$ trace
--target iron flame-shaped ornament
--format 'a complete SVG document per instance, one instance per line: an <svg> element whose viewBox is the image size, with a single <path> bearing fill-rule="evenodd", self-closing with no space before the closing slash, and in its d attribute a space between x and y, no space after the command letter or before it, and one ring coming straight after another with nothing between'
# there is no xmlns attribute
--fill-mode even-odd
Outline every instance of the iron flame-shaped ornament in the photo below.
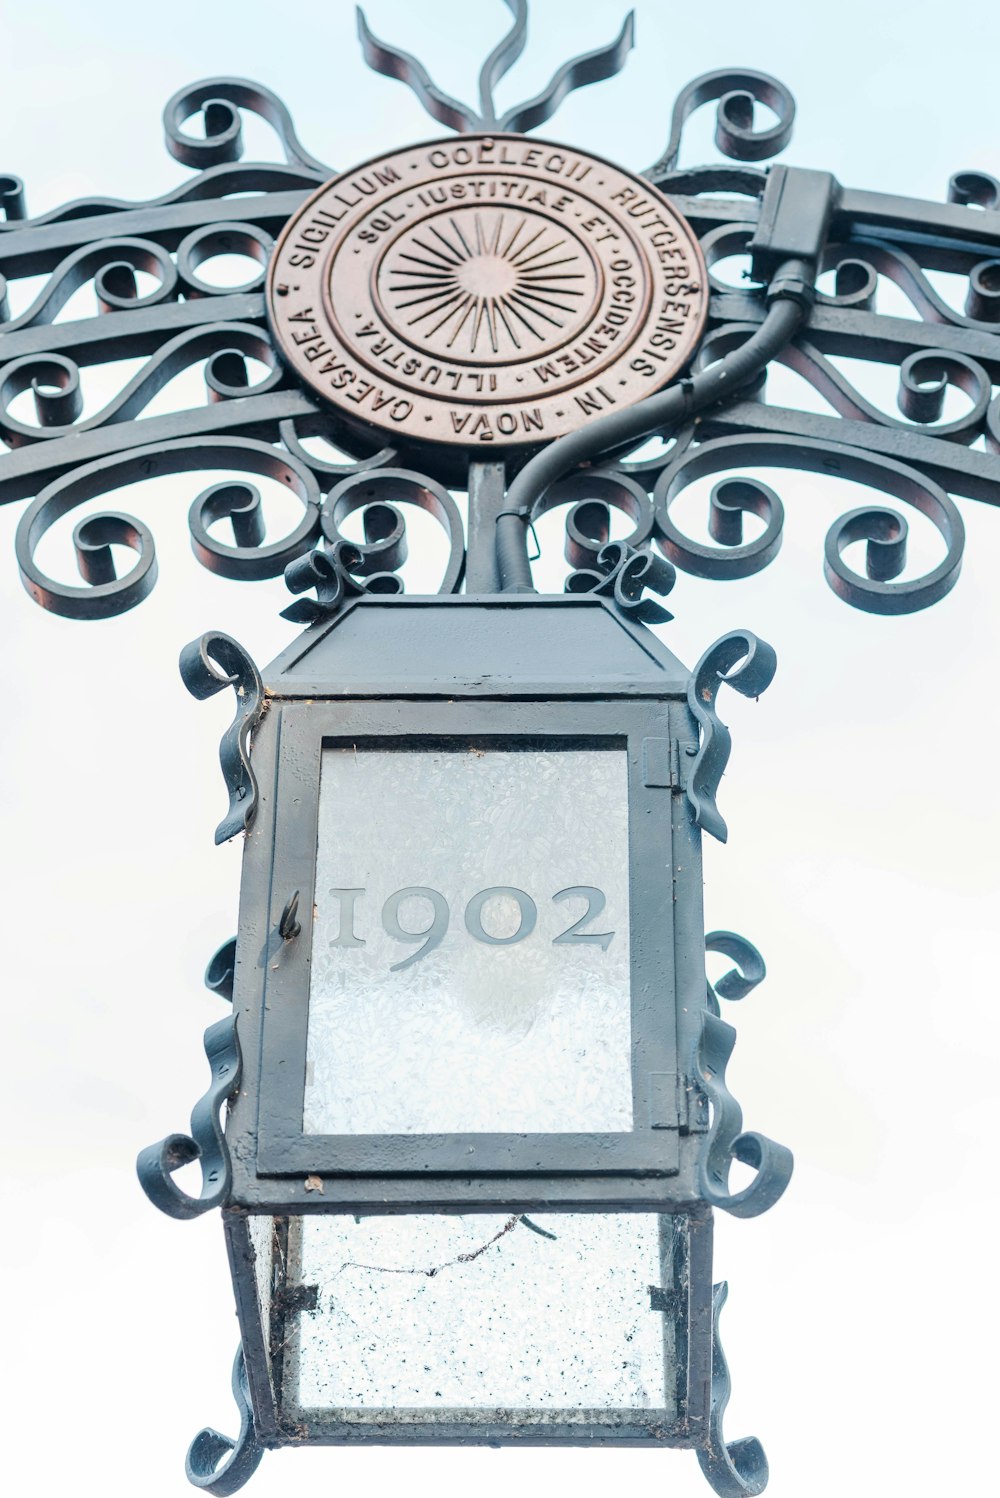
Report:
<svg viewBox="0 0 1000 1498"><path fill-rule="evenodd" d="M718 1001L743 999L765 976L761 955L742 936L702 929L700 837L728 835L716 796L731 744L714 706L721 684L755 697L771 682L775 653L746 630L723 635L690 673L644 626L663 622L676 568L713 580L749 576L777 558L785 517L780 497L741 467L786 467L860 480L881 497L832 525L822 559L828 584L853 607L906 614L940 600L957 581L965 535L954 495L996 503L1000 473L1000 183L978 171L955 174L942 204L852 190L823 170L760 166L788 145L796 106L782 83L753 69L706 73L677 95L664 153L642 174L533 134L571 91L617 74L634 42L631 14L611 44L566 62L536 97L498 114L494 90L526 45L527 0L506 0L513 23L482 66L477 109L444 94L421 63L357 25L367 64L408 85L448 134L336 172L303 149L282 101L255 82L215 77L179 91L165 106L166 148L195 178L149 203L94 197L30 219L19 179L0 179L0 502L28 500L16 537L23 585L41 606L79 620L109 617L138 605L156 583L155 541L144 522L117 510L85 516L72 532L80 583L49 577L35 558L46 531L82 506L147 477L215 472L219 480L192 497L188 522L196 559L230 579L285 576L302 636L263 673L228 634L208 632L181 653L182 676L195 697L234 688L237 712L219 750L228 801L216 840L246 832L240 932L211 958L205 981L232 1009L204 1037L213 1079L185 1134L172 1134L139 1155L139 1180L155 1205L181 1219L222 1207L243 1337L232 1374L239 1435L202 1430L188 1450L187 1477L210 1494L235 1493L269 1447L308 1442L395 1441L649 1444L692 1447L718 1495L760 1494L769 1474L759 1441L722 1437L730 1382L717 1331L726 1285L711 1285L711 1210L752 1217L775 1203L791 1176L790 1152L744 1126L724 1076L735 1038ZM457 950L499 963L531 940L573 968L585 997L624 950L631 1046L620 1102L597 1105L593 1122L460 1129L432 1109L423 1132L321 1120L307 1131L318 1058L309 1024L310 965L363 963L380 951L403 986ZM470 788L543 767L552 808L575 775L608 783L596 835L560 837L581 863L531 891L510 878L447 896L415 871L373 901L370 870L321 866L369 783L385 778L372 818L401 797L418 816L421 776L435 754ZM391 1280L400 1325L433 1303L428 1339L456 1317L471 1339L476 1302L456 1277L476 1267L507 1286L511 1336L531 1333L533 1283L562 1295L576 1345L572 1409L541 1395L532 1411L476 1388L437 1407L371 1408L366 1357L333 1399L322 1380L353 1350L349 1293L367 1315ZM432 515L447 536L447 557L437 596L403 595L408 506ZM565 505L565 595L536 595L529 550L536 518ZM872 406L831 360L842 355L898 366L899 414ZM83 417L80 368L127 357L147 361L103 409ZM774 360L797 371L827 400L824 414L771 404L765 374ZM713 102L721 163L679 167L684 123ZM602 1387L593 1306L599 1281L602 1313L625 1317L629 1352ZM907 508L933 522L943 554L924 575L906 576ZM706 542L683 534L670 511L680 493L714 475ZM190 366L203 370L205 400L163 416L142 413L163 386ZM255 480L278 480L301 506L291 532L269 537ZM243 113L273 126L284 161L242 163ZM243 286L221 286L206 273L212 258L237 252L259 266ZM333 1291L315 1261L315 1224L333 1225L335 1271L355 1278ZM365 1070L344 1024L318 1066ZM24 312L9 317L5 280L48 276ZM881 279L901 287L916 315L902 320L876 310ZM744 290L717 281L712 266L738 253L749 257ZM96 315L56 321L73 292L91 283ZM964 307L943 300L927 271L965 277ZM391 1224L420 1224L422 1258L393 1247ZM726 954L736 966L706 988L705 951ZM536 1368L559 1347L551 1298ZM309 1347L323 1372L310 1404L301 1390ZM173 1178L194 1161L203 1175L197 1196ZM544 861L544 815L521 835ZM868 542L864 575L843 557L855 541ZM515 915L508 933L490 924L491 900ZM406 900L423 900L430 923L408 925ZM452 823L478 827L472 790ZM750 1185L730 1186L734 1160L752 1168ZM943 417L948 390L963 392L963 413ZM752 540L742 534L747 512L764 522ZM632 527L612 541L612 509ZM136 554L119 576L114 547ZM451 489L468 494L467 527ZM360 512L363 541L343 529ZM34 421L15 402L31 391Z"/></svg>

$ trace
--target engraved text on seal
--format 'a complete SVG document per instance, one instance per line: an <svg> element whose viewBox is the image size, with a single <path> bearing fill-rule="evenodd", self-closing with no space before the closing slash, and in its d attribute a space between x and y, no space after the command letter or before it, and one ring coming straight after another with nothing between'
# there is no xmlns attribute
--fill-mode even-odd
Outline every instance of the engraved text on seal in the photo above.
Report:
<svg viewBox="0 0 1000 1498"><path fill-rule="evenodd" d="M706 272L699 246L688 224L654 187L593 156L518 136L468 136L385 155L324 185L290 220L276 246L268 281L269 311L279 349L304 382L340 414L349 432L405 442L529 449L574 429L589 418L642 399L676 376L696 348L707 315Z"/></svg>

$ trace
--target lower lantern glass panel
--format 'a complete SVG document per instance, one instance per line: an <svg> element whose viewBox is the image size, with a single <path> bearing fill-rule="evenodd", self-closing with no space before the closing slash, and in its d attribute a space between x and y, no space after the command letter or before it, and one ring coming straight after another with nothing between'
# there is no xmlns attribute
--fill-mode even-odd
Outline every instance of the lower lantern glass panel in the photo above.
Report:
<svg viewBox="0 0 1000 1498"><path fill-rule="evenodd" d="M485 1132L631 1132L632 1124L627 752L613 741L603 748L470 747L390 750L327 746L322 753L303 1129L306 1134L447 1134Z"/></svg>
<svg viewBox="0 0 1000 1498"><path fill-rule="evenodd" d="M307 1217L290 1220L287 1269L294 1297L303 1308L283 1329L284 1363L281 1400L284 1417L318 1427L444 1423L493 1428L560 1425L667 1426L677 1418L679 1381L676 1321L679 1306L687 1303L684 1257L673 1249L680 1220L645 1214L545 1214L502 1216Z"/></svg>
<svg viewBox="0 0 1000 1498"><path fill-rule="evenodd" d="M269 1331L274 1314L275 1260L277 1253L280 1263L280 1244L277 1236L277 1220L272 1216L250 1215L245 1221L253 1265L253 1288L257 1305L257 1314L265 1339L269 1339ZM266 1350L265 1366L272 1399L276 1397L273 1368L269 1345ZM281 1220L282 1229L285 1223Z"/></svg>

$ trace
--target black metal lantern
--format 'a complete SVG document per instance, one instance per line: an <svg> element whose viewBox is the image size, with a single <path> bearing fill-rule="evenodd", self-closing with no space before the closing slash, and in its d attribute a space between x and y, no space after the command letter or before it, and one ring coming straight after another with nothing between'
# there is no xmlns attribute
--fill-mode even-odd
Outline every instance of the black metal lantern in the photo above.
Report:
<svg viewBox="0 0 1000 1498"><path fill-rule="evenodd" d="M254 1415L244 1445L358 1441L615 1442L692 1446L730 1471L719 1428L724 1399L712 1401L711 1205L749 1216L772 1203L791 1173L789 1152L741 1129L723 1074L733 1033L706 1002L700 828L725 835L714 797L729 745L713 706L720 679L756 695L774 672L770 647L738 633L715 644L692 676L640 621L665 614L642 585L669 586L669 566L609 545L588 590L554 598L523 594L452 597L359 596L319 620L260 677L234 640L208 635L184 652L181 670L197 696L233 684L241 709L222 749L232 806L218 837L246 828L239 936L213 959L208 982L233 997L234 1015L205 1038L217 1079L188 1136L172 1136L140 1157L140 1178L154 1202L181 1217L222 1205L241 1323L246 1386ZM763 971L752 949L726 932L708 940L738 959L730 996L751 987ZM192 1475L219 1492L216 1439L192 1447ZM201 1154L206 1180L200 1200L181 1195L170 1172ZM731 1196L726 1179L734 1155L758 1167L752 1187ZM223 1139L216 1109L233 1098Z"/></svg>

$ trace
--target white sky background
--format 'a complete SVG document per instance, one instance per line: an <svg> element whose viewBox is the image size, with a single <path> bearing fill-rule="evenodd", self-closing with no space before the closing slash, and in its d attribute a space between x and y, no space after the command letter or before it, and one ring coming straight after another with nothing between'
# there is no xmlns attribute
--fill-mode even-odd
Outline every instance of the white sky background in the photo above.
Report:
<svg viewBox="0 0 1000 1498"><path fill-rule="evenodd" d="M722 632L748 625L777 647L779 675L759 704L722 695L735 746L719 801L732 829L726 849L707 843L707 923L747 934L768 960L768 982L728 1016L741 1032L730 1076L749 1125L793 1146L797 1172L784 1201L760 1221L718 1223L717 1271L732 1287L723 1325L734 1384L727 1435L759 1434L771 1458L773 1498L990 1492L996 1479L980 1423L996 1399L994 1136L998 1026L995 927L1000 891L1000 795L994 770L1000 514L965 501L966 569L953 595L925 613L893 620L863 615L837 600L822 579L822 539L833 518L861 501L854 487L781 472L772 479L788 510L783 553L759 578L723 585L680 576L664 638L689 665ZM182 477L113 500L153 526L162 576L150 600L120 619L88 625L43 614L20 588L12 551L18 505L0 513L0 613L7 706L0 743L0 803L6 856L3 1111L5 1465L12 1492L181 1498L186 1443L204 1423L235 1432L228 1373L238 1335L218 1214L184 1225L161 1216L142 1197L132 1167L137 1149L186 1124L208 1078L200 1035L224 1011L200 983L207 956L235 929L240 851L211 842L226 801L215 755L232 697L196 704L176 674L179 647L209 627L233 633L263 665L289 640L282 583L234 584L205 573L190 555L185 512L200 483ZM342 170L373 154L442 133L405 89L363 67L348 3L206 5L174 0L157 14L131 5L3 4L0 166L25 176L32 213L91 191L143 199L188 177L161 147L160 107L177 87L213 73L258 78L286 99L306 148ZM765 67L793 88L801 110L787 161L832 170L844 184L941 199L955 169L1000 170L996 106L997 15L984 3L718 5L701 8L637 0L638 46L621 77L575 96L541 132L642 170L662 151L674 94L693 75L726 64ZM692 1453L369 1449L269 1453L249 1488L256 1496L390 1490L493 1498L515 1490L707 1492ZM444 89L474 101L479 64L508 21L498 0L368 0L375 33L416 51ZM533 95L567 56L611 40L625 0L534 0L529 50L500 90L504 105ZM714 157L708 113L689 127L683 164ZM67 527L40 557L73 578ZM265 153L264 129L249 131L248 160ZM704 496L686 512L704 537Z"/></svg>

